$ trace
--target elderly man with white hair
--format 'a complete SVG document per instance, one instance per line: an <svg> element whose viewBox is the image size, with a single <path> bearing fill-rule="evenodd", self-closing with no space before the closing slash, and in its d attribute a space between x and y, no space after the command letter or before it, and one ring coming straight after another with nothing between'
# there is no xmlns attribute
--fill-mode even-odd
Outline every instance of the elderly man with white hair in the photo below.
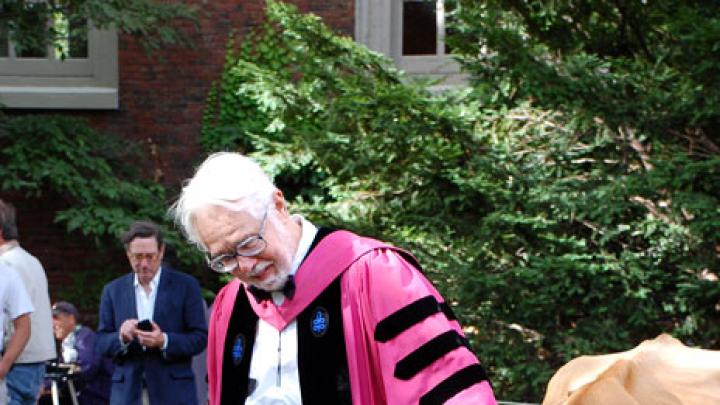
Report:
<svg viewBox="0 0 720 405"><path fill-rule="evenodd" d="M235 277L217 296L211 315L208 348L208 377L210 404L347 404L496 404L493 393L483 368L469 348L460 326L442 297L421 272L415 258L407 252L379 241L359 236L347 231L319 228L301 216L290 214L282 192L271 181L255 161L238 153L218 153L209 157L183 189L180 197L171 209L190 241L206 253L210 269L220 273L230 273Z"/></svg>

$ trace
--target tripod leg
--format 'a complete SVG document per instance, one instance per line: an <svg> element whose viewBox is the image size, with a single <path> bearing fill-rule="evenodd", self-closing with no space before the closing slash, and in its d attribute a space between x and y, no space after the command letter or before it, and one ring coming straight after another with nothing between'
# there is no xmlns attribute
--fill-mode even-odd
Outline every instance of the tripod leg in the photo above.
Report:
<svg viewBox="0 0 720 405"><path fill-rule="evenodd" d="M76 393L73 381L72 380L68 380L68 386L73 405L79 405L78 402Z"/></svg>
<svg viewBox="0 0 720 405"><path fill-rule="evenodd" d="M59 399L59 395L57 382L53 379L51 383L51 390L52 404L54 405L58 405L60 404Z"/></svg>

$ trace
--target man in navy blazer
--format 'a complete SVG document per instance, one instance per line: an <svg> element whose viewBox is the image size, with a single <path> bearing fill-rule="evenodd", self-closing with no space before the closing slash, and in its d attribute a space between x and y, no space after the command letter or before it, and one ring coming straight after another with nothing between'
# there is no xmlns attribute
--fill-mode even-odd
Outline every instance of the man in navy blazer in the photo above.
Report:
<svg viewBox="0 0 720 405"><path fill-rule="evenodd" d="M113 358L116 365L112 378L110 405L196 405L196 391L191 362L192 356L201 352L205 348L207 340L207 328L199 284L192 276L161 266L165 246L159 226L147 221L137 221L131 225L122 238L133 272L115 279L105 286L101 298L96 349L102 354Z"/></svg>

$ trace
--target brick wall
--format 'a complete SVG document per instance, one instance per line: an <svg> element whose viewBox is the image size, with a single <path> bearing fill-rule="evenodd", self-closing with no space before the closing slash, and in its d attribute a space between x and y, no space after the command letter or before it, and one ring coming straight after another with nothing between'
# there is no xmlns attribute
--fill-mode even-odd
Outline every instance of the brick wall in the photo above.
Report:
<svg viewBox="0 0 720 405"><path fill-rule="evenodd" d="M264 0L204 0L190 2L202 10L199 29L187 29L195 46L191 49L169 48L151 56L146 55L132 38L121 37L119 47L119 84L120 108L116 111L67 111L63 113L85 116L100 133L113 133L141 144L148 157L146 161L138 162L148 175L171 188L174 196L181 180L191 176L194 165L203 158L199 142L204 101L211 84L220 74L225 55L225 46L230 32L234 31L240 37L264 18ZM27 198L5 193L1 197L13 202L18 209L18 219L23 245L43 262L48 274L52 300L63 299L63 292L76 287L71 276L74 272L85 271L90 268L115 275L127 271L128 267L121 250L109 252L95 252L93 241L74 234L68 235L63 226L53 224L53 213L64 206L62 200L56 196L46 196L41 199ZM354 20L354 4L352 0L290 0L302 10L315 12L337 31L352 36ZM96 292L87 290L88 295L80 307L89 313L95 310Z"/></svg>

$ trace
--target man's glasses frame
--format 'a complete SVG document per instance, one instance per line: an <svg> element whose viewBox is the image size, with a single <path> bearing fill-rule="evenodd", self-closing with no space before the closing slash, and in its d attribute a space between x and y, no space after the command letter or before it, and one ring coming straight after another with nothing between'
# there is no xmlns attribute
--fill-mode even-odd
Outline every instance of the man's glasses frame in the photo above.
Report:
<svg viewBox="0 0 720 405"><path fill-rule="evenodd" d="M141 262L142 260L146 260L151 262L157 259L159 255L160 252L148 253L138 253L128 252L127 254L133 262Z"/></svg>
<svg viewBox="0 0 720 405"><path fill-rule="evenodd" d="M233 271L239 265L236 257L253 257L258 255L263 252L267 245L267 241L263 237L266 221L270 207L268 206L261 221L259 232L255 235L246 238L237 244L233 253L223 254L213 258L206 257L210 269L218 273L228 273Z"/></svg>

